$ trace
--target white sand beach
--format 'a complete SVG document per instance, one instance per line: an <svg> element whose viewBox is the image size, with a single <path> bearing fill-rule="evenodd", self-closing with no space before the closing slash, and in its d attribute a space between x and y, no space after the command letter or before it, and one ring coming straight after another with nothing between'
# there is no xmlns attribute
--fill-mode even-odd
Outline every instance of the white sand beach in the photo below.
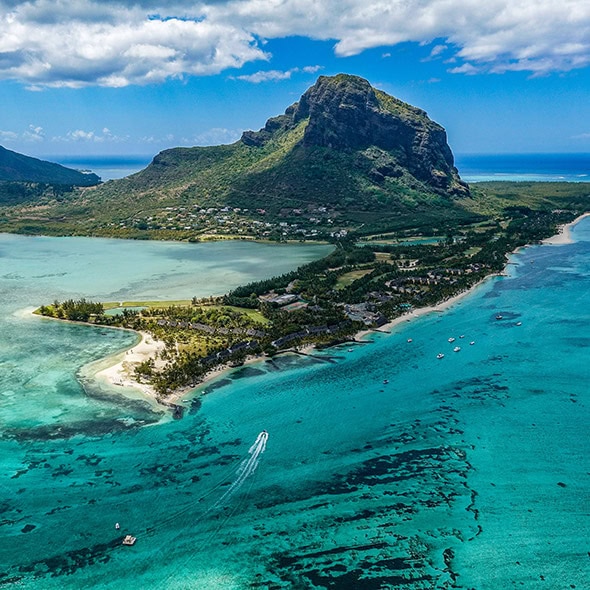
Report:
<svg viewBox="0 0 590 590"><path fill-rule="evenodd" d="M163 366L163 362L157 358L159 354L164 348L164 343L156 340L148 332L139 332L141 338L140 342L127 351L123 352L112 358L117 361L116 364L103 369L94 374L94 378L104 380L113 385L124 387L128 387L139 390L143 393L151 397L156 398L157 394L151 385L144 383L139 383L134 376L134 370L137 365L150 358L154 358L156 363L156 367Z"/></svg>
<svg viewBox="0 0 590 590"><path fill-rule="evenodd" d="M571 235L571 229L578 223L583 219L590 216L590 213L584 213L570 223L562 226L559 228L559 232L555 235L542 241L543 244L554 245L569 244L574 242Z"/></svg>
<svg viewBox="0 0 590 590"><path fill-rule="evenodd" d="M164 343L156 340L148 333L141 332L141 341L129 350L113 357L118 362L111 366L100 370L94 374L94 378L105 380L110 384L139 391L153 400L167 405L179 403L185 395L203 387L210 381L233 369L227 365L221 365L207 373L205 377L196 388L192 387L183 388L171 394L162 401L150 384L140 383L134 378L134 368L140 363L150 358L155 358L155 368L161 368L165 363L157 358L164 347ZM439 313L455 305L485 281L492 277L502 275L492 274L484 278L469 289L458 294L436 305L413 309L379 328L379 332L390 332L400 325L430 313ZM585 213L570 223L560 227L559 233L543 241L543 243L555 245L572 243L571 228L584 218L590 215L590 213ZM356 334L357 339L362 340L375 331L371 329L367 329ZM252 364L263 361L264 357L249 357L244 364ZM307 354L313 353L314 345L306 345L298 350Z"/></svg>

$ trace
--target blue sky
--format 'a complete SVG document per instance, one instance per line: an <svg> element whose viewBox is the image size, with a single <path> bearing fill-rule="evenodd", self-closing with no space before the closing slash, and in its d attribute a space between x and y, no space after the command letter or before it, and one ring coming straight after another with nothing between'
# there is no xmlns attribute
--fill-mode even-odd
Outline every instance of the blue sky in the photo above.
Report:
<svg viewBox="0 0 590 590"><path fill-rule="evenodd" d="M152 155L167 147L227 143L238 139L244 129L259 129L268 117L279 114L321 76L344 72L362 76L381 89L423 109L447 129L450 145L456 154L483 153L590 152L590 3L583 0L421 0L205 0L201 2L148 0L125 2L117 0L0 0L0 146L31 155L48 158L64 155Z"/></svg>

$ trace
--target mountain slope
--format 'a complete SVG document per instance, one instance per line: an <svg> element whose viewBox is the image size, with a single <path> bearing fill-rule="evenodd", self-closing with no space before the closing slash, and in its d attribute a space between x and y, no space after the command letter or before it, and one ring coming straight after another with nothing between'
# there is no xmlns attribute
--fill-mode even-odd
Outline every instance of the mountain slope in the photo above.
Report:
<svg viewBox="0 0 590 590"><path fill-rule="evenodd" d="M80 233L115 232L136 236L135 230L160 232L181 230L188 237L211 233L236 233L212 214L188 215L188 210L230 207L243 221L232 225L236 232L265 237L275 231L277 237L286 235L279 227L287 221L292 225L295 217L303 236L314 235L313 224L323 224L320 235L329 235L332 229L354 230L366 233L472 221L479 216L460 205L470 195L468 186L460 180L442 127L428 118L425 112L372 87L367 80L354 76L342 74L332 77L322 77L280 116L270 118L261 130L244 132L240 140L230 145L169 149L158 154L147 168L125 179L109 181L66 202L62 202L41 214L74 222ZM260 233L260 215L264 215L264 225L271 228Z"/></svg>
<svg viewBox="0 0 590 590"><path fill-rule="evenodd" d="M60 165L17 153L0 146L0 181L37 182L52 184L83 186L92 186L98 184L101 179L95 174L86 174Z"/></svg>

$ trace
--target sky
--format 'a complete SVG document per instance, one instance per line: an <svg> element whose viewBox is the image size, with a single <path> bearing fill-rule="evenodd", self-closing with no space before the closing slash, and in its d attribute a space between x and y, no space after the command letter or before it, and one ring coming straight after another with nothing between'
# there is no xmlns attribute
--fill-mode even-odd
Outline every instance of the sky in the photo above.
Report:
<svg viewBox="0 0 590 590"><path fill-rule="evenodd" d="M0 0L0 145L25 154L50 159L65 155L153 155L169 147L231 143L239 138L243 130L261 128L269 117L279 115L322 75L349 73L368 79L374 86L427 111L430 117L445 127L452 150L457 154L516 153L589 153L590 149L590 4L587 0L227 0L135 0Z"/></svg>

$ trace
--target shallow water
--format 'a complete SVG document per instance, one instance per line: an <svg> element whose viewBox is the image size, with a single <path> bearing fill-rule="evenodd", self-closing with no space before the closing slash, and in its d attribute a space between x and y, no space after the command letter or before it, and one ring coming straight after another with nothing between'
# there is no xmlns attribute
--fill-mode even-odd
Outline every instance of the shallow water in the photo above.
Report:
<svg viewBox="0 0 590 590"><path fill-rule="evenodd" d="M374 334L370 343L336 348L309 356L283 356L235 371L207 387L207 395L194 397L184 418L135 428L152 414L128 400L120 405L85 399L74 379L56 380L42 404L9 403L1 410L13 420L0 441L2 488L0 579L25 588L126 588L129 584L166 588L355 588L588 588L590 583L587 552L590 545L588 409L588 326L590 303L590 223L587 219L574 228L575 245L529 247L513 256L508 277L494 278L444 313L432 314L403 325L392 335ZM47 323L47 342L59 337L72 347L72 367L86 346L90 357L125 344L126 333L103 335L85 327ZM134 547L122 547L121 536L128 531L138 537ZM71 415L56 415L67 410L77 415L76 430L67 430ZM50 366L42 366L38 385L50 380ZM15 397L27 396L25 381ZM33 321L11 316L14 323Z"/></svg>

